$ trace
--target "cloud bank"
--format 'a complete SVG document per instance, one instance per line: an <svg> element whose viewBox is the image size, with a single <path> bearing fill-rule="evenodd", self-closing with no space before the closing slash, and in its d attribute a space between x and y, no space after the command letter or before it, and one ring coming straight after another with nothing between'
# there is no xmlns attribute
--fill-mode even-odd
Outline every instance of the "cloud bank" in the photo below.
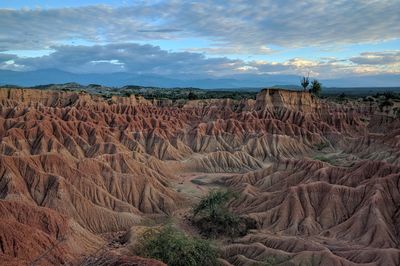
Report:
<svg viewBox="0 0 400 266"><path fill-rule="evenodd" d="M103 5L49 9L0 9L0 69L23 71L52 68L75 73L99 73L122 72L171 76L179 75L190 77L218 77L239 74L310 74L317 77L332 78L355 75L400 73L400 50L365 51L343 57L325 57L296 55L280 60L267 60L269 55L276 55L301 48L316 47L320 49L340 49L341 46L400 39L400 1L380 0L331 1L325 0L302 1L290 0L275 1L271 0L193 1L174 0L170 1L137 1L131 6L109 6ZM171 50L144 43L155 43L163 41L197 40L206 40L205 45L190 41L186 47ZM49 50L49 55L27 57L20 54L20 50ZM246 58L240 55L253 55Z"/></svg>
<svg viewBox="0 0 400 266"><path fill-rule="evenodd" d="M166 76L217 77L238 74L290 74L303 75L309 73L313 76L326 78L350 76L356 74L399 73L400 51L392 51L377 53L363 53L348 60L339 60L332 58L321 60L308 60L300 58L291 59L280 63L254 60L248 61L223 57L216 57L208 58L203 53L185 52L173 52L164 50L157 46L128 43L114 44L87 46L66 45L50 47L55 51L45 56L25 58L10 54L0 54L0 69L27 71L42 69L58 69L74 73L101 73L124 72L139 74L154 74Z"/></svg>
<svg viewBox="0 0 400 266"><path fill-rule="evenodd" d="M211 40L215 48L234 47L250 47L263 50L270 45L278 45L286 47L297 47L351 43L369 42L396 39L400 37L400 2L392 0L364 0L346 1L310 0L306 1L288 0L276 1L270 0L194 1L177 0L173 1L138 2L135 6L113 7L103 5L71 8L47 9L0 9L0 50L29 49L54 45L66 40L79 39L91 42L119 42L145 40L154 40L189 37L202 37Z"/></svg>

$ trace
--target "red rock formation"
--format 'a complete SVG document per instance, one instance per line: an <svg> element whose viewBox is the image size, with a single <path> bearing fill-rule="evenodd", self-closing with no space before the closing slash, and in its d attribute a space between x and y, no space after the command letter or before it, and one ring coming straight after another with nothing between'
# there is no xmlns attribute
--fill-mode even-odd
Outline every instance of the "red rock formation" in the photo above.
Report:
<svg viewBox="0 0 400 266"><path fill-rule="evenodd" d="M299 264L298 255L313 250L301 242L314 243L317 252L313 254L322 258L321 265L338 264L349 265L367 263L374 263L382 265L398 265L400 252L398 248L400 241L398 232L400 192L399 182L400 178L400 167L381 162L362 161L351 167L335 167L326 163L311 161L299 161L289 160L258 171L226 178L225 182L243 191L241 198L234 202L232 206L239 212L253 218L258 224L259 231L239 241L240 245L233 245L226 250L228 257L233 257L229 260L234 262L239 254L250 260L257 260L260 254L254 252L250 246L258 245L273 257L281 254L286 254L287 260L292 260ZM334 254L327 256L319 253L327 251ZM240 247L241 251L231 251L235 247ZM269 248L276 249L272 252L267 252ZM300 241L296 245L294 241Z"/></svg>
<svg viewBox="0 0 400 266"><path fill-rule="evenodd" d="M35 262L35 265L47 265L52 264L57 265L75 261L76 257L85 252L92 252L103 243L101 239L88 232L73 221L55 211L48 208L35 206L21 202L17 202L13 200L0 200L0 256L2 265L24 265Z"/></svg>
<svg viewBox="0 0 400 266"><path fill-rule="evenodd" d="M262 91L255 100L195 100L183 104L169 101L150 102L134 96L105 100L100 97L69 92L11 89L0 89L0 258L8 264L25 264L46 253L40 264L57 264L72 261L95 250L105 242L95 234L127 230L141 221L143 216L170 214L184 203L184 199L171 185L179 172L233 173L231 177L220 179L222 183L241 192L241 197L231 204L236 213L253 218L257 223L258 229L224 249L225 264L250 265L261 263L268 255L276 256L281 262L298 264L303 261L318 265L360 265L364 264L399 265L399 192L400 164L398 119L380 118L367 108L335 104L314 98L311 94L271 89ZM335 166L329 163L310 159L321 145L337 153L338 161L347 160L351 165ZM142 260L108 253L101 258L99 265L124 263L135 265ZM159 262L144 261L151 266ZM370 123L363 121L367 115Z"/></svg>

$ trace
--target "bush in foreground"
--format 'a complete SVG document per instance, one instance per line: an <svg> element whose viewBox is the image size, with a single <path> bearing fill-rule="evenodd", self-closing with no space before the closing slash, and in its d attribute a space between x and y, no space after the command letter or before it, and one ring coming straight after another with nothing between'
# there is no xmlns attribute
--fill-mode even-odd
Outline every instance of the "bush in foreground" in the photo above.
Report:
<svg viewBox="0 0 400 266"><path fill-rule="evenodd" d="M211 244L209 241L198 238L187 236L186 234L170 225L169 225L156 229L149 229L142 235L139 241L139 255L160 260L169 265L182 266L191 266L218 265L217 258L217 251Z"/></svg>

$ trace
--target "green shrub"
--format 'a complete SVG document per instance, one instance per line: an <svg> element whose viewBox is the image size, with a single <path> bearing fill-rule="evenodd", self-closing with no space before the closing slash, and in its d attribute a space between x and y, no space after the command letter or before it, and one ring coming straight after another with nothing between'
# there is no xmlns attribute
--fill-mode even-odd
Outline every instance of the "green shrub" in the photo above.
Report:
<svg viewBox="0 0 400 266"><path fill-rule="evenodd" d="M338 96L339 100L341 100L342 101L346 99L347 95L343 92Z"/></svg>
<svg viewBox="0 0 400 266"><path fill-rule="evenodd" d="M263 266L273 266L277 265L277 261L275 257L269 257L265 259L264 259L261 264Z"/></svg>
<svg viewBox="0 0 400 266"><path fill-rule="evenodd" d="M207 196L203 198L193 210L195 216L202 213L208 216L212 217L218 215L218 214L221 209L221 208L226 209L226 206L228 202L232 199L237 197L237 194L232 191L228 190L211 190Z"/></svg>
<svg viewBox="0 0 400 266"><path fill-rule="evenodd" d="M386 91L382 94L384 95L386 99L392 99L396 98L396 94L392 91Z"/></svg>
<svg viewBox="0 0 400 266"><path fill-rule="evenodd" d="M393 106L394 104L393 102L389 100L386 100L384 101L379 104L379 108L382 113L385 109L385 112L389 113L387 112L389 112L389 108Z"/></svg>
<svg viewBox="0 0 400 266"><path fill-rule="evenodd" d="M321 84L318 80L314 79L311 84L311 93L312 93L318 97L320 97L322 89L322 85Z"/></svg>
<svg viewBox="0 0 400 266"><path fill-rule="evenodd" d="M322 142L316 145L315 146L316 149L318 150L322 150L331 146L330 145L328 142Z"/></svg>
<svg viewBox="0 0 400 266"><path fill-rule="evenodd" d="M213 190L195 206L193 210L193 222L200 230L202 234L214 237L220 235L227 235L232 237L245 235L250 228L255 228L255 222L248 218L239 217L228 208L228 204L232 199L237 197L236 193L228 190L227 191L219 190Z"/></svg>
<svg viewBox="0 0 400 266"><path fill-rule="evenodd" d="M197 100L198 98L197 94L193 93L194 92L189 92L188 96L188 100Z"/></svg>
<svg viewBox="0 0 400 266"><path fill-rule="evenodd" d="M191 266L218 265L217 258L217 250L211 245L209 241L188 236L186 234L170 225L167 225L158 229L151 229L146 231L139 240L139 255L160 260L169 265L182 266Z"/></svg>

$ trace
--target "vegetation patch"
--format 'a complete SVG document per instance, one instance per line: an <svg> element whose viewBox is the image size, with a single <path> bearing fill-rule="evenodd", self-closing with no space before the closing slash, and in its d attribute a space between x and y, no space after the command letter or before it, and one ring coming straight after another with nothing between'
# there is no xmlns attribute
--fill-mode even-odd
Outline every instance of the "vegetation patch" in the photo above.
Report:
<svg viewBox="0 0 400 266"><path fill-rule="evenodd" d="M148 230L143 233L139 240L139 250L138 255L159 260L169 265L182 266L193 266L218 265L217 257L218 253L216 249L209 241L198 238L188 236L183 232L175 228L171 225L166 225L158 229L153 228Z"/></svg>
<svg viewBox="0 0 400 266"><path fill-rule="evenodd" d="M318 150L322 150L331 146L330 145L328 142L322 142L316 145L315 146L316 149Z"/></svg>
<svg viewBox="0 0 400 266"><path fill-rule="evenodd" d="M261 266L274 266L278 264L276 258L274 257L269 257L265 259L264 259L261 264Z"/></svg>
<svg viewBox="0 0 400 266"><path fill-rule="evenodd" d="M209 237L215 237L220 235L224 235L232 237L242 236L246 234L249 229L254 229L256 226L256 222L248 218L240 217L231 211L228 206L231 200L237 197L237 194L229 190L211 190L193 209L193 215L192 222L200 229L201 233Z"/></svg>

